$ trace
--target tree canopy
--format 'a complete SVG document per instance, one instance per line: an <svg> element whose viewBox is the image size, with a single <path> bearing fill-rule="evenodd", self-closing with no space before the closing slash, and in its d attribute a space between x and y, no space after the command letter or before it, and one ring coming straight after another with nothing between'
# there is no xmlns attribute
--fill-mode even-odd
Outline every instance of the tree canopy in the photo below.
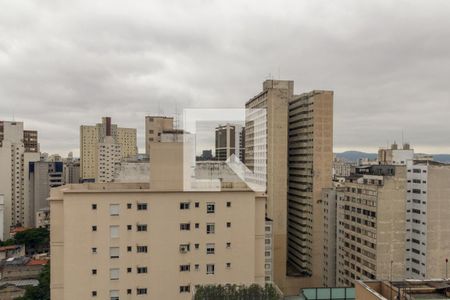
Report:
<svg viewBox="0 0 450 300"><path fill-rule="evenodd" d="M278 300L282 299L281 296L273 286L267 283L264 288L259 285L255 284L249 286L239 285L211 285L197 286L195 291L194 300Z"/></svg>

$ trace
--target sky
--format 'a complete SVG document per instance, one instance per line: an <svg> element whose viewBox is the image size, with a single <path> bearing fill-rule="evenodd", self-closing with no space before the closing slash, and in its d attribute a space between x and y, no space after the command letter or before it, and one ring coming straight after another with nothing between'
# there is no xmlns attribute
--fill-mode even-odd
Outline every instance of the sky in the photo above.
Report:
<svg viewBox="0 0 450 300"><path fill-rule="evenodd" d="M41 151L66 155L68 151L79 152L79 126L98 123L102 116L111 116L119 126L137 128L140 151L144 149L144 116L150 114L180 115L185 108L242 108L247 100L259 92L266 78L295 80L295 94L316 89L334 90L334 151L355 150L372 151L396 140L410 142L418 152L450 153L450 1L446 0L354 0L326 1L282 0L276 1L254 0L176 0L127 1L105 0L89 1L17 0L0 0L0 120L24 121L26 129L38 129Z"/></svg>

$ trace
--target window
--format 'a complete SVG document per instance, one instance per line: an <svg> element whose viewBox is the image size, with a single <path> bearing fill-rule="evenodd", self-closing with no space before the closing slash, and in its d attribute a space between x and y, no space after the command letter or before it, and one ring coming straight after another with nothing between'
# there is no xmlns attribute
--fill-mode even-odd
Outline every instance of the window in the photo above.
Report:
<svg viewBox="0 0 450 300"><path fill-rule="evenodd" d="M231 263L229 262L227 263L226 264L226 268L229 269L231 268Z"/></svg>
<svg viewBox="0 0 450 300"><path fill-rule="evenodd" d="M148 247L146 246L137 246L136 249L137 247L136 251L137 249L137 253L147 253L148 249Z"/></svg>
<svg viewBox="0 0 450 300"><path fill-rule="evenodd" d="M119 278L119 269L117 268L111 268L110 271L110 280L118 280Z"/></svg>
<svg viewBox="0 0 450 300"><path fill-rule="evenodd" d="M180 272L186 272L190 271L190 265L181 265L179 266Z"/></svg>
<svg viewBox="0 0 450 300"><path fill-rule="evenodd" d="M120 252L119 247L110 247L110 258L115 259L115 258L119 258L119 254Z"/></svg>
<svg viewBox="0 0 450 300"><path fill-rule="evenodd" d="M229 207L231 207L231 202L227 202L226 206Z"/></svg>
<svg viewBox="0 0 450 300"><path fill-rule="evenodd" d="M127 209L131 209L132 208L132 204L131 203L127 203Z"/></svg>
<svg viewBox="0 0 450 300"><path fill-rule="evenodd" d="M197 244L199 243L195 244L195 249L199 249L199 244Z"/></svg>
<svg viewBox="0 0 450 300"><path fill-rule="evenodd" d="M231 242L227 242L226 244L226 248L231 248Z"/></svg>
<svg viewBox="0 0 450 300"><path fill-rule="evenodd" d="M181 223L180 226L180 230L190 230L190 223Z"/></svg>
<svg viewBox="0 0 450 300"><path fill-rule="evenodd" d="M214 234L215 232L215 224L213 223L207 223L206 228L206 233L209 234Z"/></svg>
<svg viewBox="0 0 450 300"><path fill-rule="evenodd" d="M184 286L180 286L180 293L189 293L190 291L190 286L188 285Z"/></svg>
<svg viewBox="0 0 450 300"><path fill-rule="evenodd" d="M231 228L231 222L227 222L226 224L227 228Z"/></svg>
<svg viewBox="0 0 450 300"><path fill-rule="evenodd" d="M195 270L198 271L199 269L199 264L195 264Z"/></svg>
<svg viewBox="0 0 450 300"><path fill-rule="evenodd" d="M179 249L181 253L186 253L190 251L190 244L181 244L179 248Z"/></svg>
<svg viewBox="0 0 450 300"><path fill-rule="evenodd" d="M147 267L137 267L137 273L140 274L147 273L148 270Z"/></svg>
<svg viewBox="0 0 450 300"><path fill-rule="evenodd" d="M199 208L199 202L195 202L195 207L198 208Z"/></svg>
<svg viewBox="0 0 450 300"><path fill-rule="evenodd" d="M97 208L97 204L92 204L92 210L96 210Z"/></svg>
<svg viewBox="0 0 450 300"><path fill-rule="evenodd" d="M127 230L130 230L128 231L132 230L132 225L127 225Z"/></svg>
<svg viewBox="0 0 450 300"><path fill-rule="evenodd" d="M180 210L186 210L190 208L190 203L188 202L181 202L180 205Z"/></svg>
<svg viewBox="0 0 450 300"><path fill-rule="evenodd" d="M118 216L120 211L120 205L118 204L110 204L110 215L113 216Z"/></svg>
<svg viewBox="0 0 450 300"><path fill-rule="evenodd" d="M119 300L119 291L117 290L110 290L110 300Z"/></svg>
<svg viewBox="0 0 450 300"><path fill-rule="evenodd" d="M127 294L130 295L132 294L132 290L131 289L127 289Z"/></svg>
<svg viewBox="0 0 450 300"><path fill-rule="evenodd" d="M96 249L95 247L91 249L93 254L97 253L97 247Z"/></svg>
<svg viewBox="0 0 450 300"><path fill-rule="evenodd" d="M208 202L207 205L207 213L214 213L215 211L215 203L213 202Z"/></svg>
<svg viewBox="0 0 450 300"><path fill-rule="evenodd" d="M127 246L127 252L132 252L132 246Z"/></svg>
<svg viewBox="0 0 450 300"><path fill-rule="evenodd" d="M266 257L270 257L270 251L265 251L265 255Z"/></svg>
<svg viewBox="0 0 450 300"><path fill-rule="evenodd" d="M137 288L137 295L143 295L147 294L147 288Z"/></svg>
<svg viewBox="0 0 450 300"><path fill-rule="evenodd" d="M215 268L214 264L207 264L206 267L206 273L207 275L214 274Z"/></svg>
<svg viewBox="0 0 450 300"><path fill-rule="evenodd" d="M119 238L119 226L117 225L111 225L110 228L110 238Z"/></svg>
<svg viewBox="0 0 450 300"><path fill-rule="evenodd" d="M130 267L127 268L127 273L131 273L132 272L132 268Z"/></svg>
<svg viewBox="0 0 450 300"><path fill-rule="evenodd" d="M92 231L97 231L97 226L95 225L92 226Z"/></svg>
<svg viewBox="0 0 450 300"><path fill-rule="evenodd" d="M137 210L147 210L147 203L138 203L137 206Z"/></svg>
<svg viewBox="0 0 450 300"><path fill-rule="evenodd" d="M92 275L97 275L97 269L92 269L91 272Z"/></svg>
<svg viewBox="0 0 450 300"><path fill-rule="evenodd" d="M198 229L199 229L199 223L195 223L195 228Z"/></svg>
<svg viewBox="0 0 450 300"><path fill-rule="evenodd" d="M147 225L145 224L138 224L137 226L137 230L138 232L142 232L147 231Z"/></svg>
<svg viewBox="0 0 450 300"><path fill-rule="evenodd" d="M215 252L215 244L213 243L209 243L207 244L206 245L206 254L214 254Z"/></svg>
<svg viewBox="0 0 450 300"><path fill-rule="evenodd" d="M92 291L91 293L92 297L96 297L97 295L97 291Z"/></svg>

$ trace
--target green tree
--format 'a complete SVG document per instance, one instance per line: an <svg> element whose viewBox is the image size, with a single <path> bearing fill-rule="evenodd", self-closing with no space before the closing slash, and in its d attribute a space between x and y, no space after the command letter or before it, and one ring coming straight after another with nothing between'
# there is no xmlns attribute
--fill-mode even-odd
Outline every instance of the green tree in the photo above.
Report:
<svg viewBox="0 0 450 300"><path fill-rule="evenodd" d="M49 234L49 230L45 228L33 228L20 232L16 233L14 237L10 239L3 242L0 242L0 246L5 246L17 244L24 244L26 249L27 254L32 254L38 252L44 252L48 251L49 247L50 238Z"/></svg>
<svg viewBox="0 0 450 300"><path fill-rule="evenodd" d="M27 288L24 296L16 299L17 300L50 300L50 264L47 264L43 269L39 277L39 285L35 287L29 287Z"/></svg>
<svg viewBox="0 0 450 300"><path fill-rule="evenodd" d="M264 287L254 284L250 286L238 285L211 285L197 286L195 291L194 300L281 300L281 295L277 291L272 285L268 284Z"/></svg>

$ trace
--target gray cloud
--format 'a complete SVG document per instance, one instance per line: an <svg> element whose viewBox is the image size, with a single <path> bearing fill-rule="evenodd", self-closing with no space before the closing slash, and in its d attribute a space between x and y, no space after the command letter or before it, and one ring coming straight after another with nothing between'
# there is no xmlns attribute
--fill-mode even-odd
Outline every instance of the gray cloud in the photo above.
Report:
<svg viewBox="0 0 450 300"><path fill-rule="evenodd" d="M331 89L335 91L335 150L352 149L374 150L388 141L400 140L402 131L418 151L449 152L450 70L450 2L443 0L424 1L402 0L334 1L233 1L171 0L130 2L116 1L52 1L0 0L0 119L11 119L13 114L29 128L39 129L42 151L65 153L78 148L79 125L97 123L103 115L110 115L119 126L138 128L141 149L143 145L144 116L149 113L173 114L189 107L242 107L247 99L260 91L262 81L269 76L295 80L297 93L314 89Z"/></svg>

